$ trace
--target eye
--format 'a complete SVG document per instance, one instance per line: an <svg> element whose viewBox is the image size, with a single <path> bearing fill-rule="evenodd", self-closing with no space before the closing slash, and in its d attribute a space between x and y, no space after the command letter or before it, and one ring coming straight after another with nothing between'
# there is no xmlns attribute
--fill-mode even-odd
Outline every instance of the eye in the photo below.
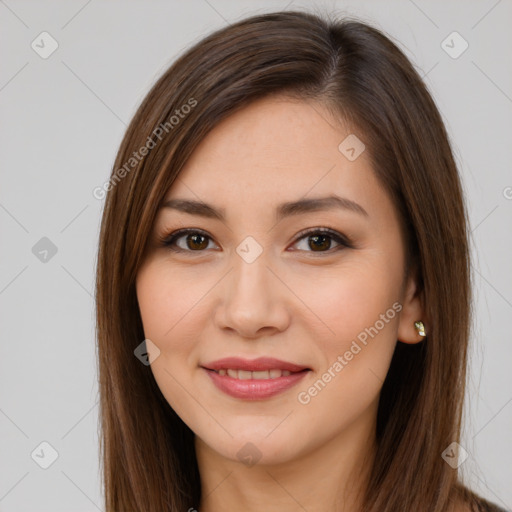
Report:
<svg viewBox="0 0 512 512"><path fill-rule="evenodd" d="M309 252L331 253L340 250L344 247L352 248L353 246L347 237L335 231L328 228L313 228L301 232L296 240L295 244L307 238L307 247L312 248L312 252L305 249L299 249ZM188 228L189 229L182 229L160 239L161 244L172 251L179 252L203 252L203 250L208 248L211 237L201 230ZM332 240L333 240L339 245L332 250ZM179 243L183 238L183 242Z"/></svg>
<svg viewBox="0 0 512 512"><path fill-rule="evenodd" d="M180 252L202 252L202 250L208 248L208 240L212 239L203 231L196 229L192 229L182 229L175 232L170 235L163 238L160 241L162 245L173 251ZM180 244L177 242L184 238L184 242Z"/></svg>
<svg viewBox="0 0 512 512"><path fill-rule="evenodd" d="M333 253L340 250L344 247L353 247L351 243L347 237L335 231L328 228L313 228L299 233L298 239L295 243L299 242L305 239L305 245L306 249L300 249L309 252ZM333 240L339 245L332 250L332 240ZM313 249L310 251L306 250L309 248Z"/></svg>

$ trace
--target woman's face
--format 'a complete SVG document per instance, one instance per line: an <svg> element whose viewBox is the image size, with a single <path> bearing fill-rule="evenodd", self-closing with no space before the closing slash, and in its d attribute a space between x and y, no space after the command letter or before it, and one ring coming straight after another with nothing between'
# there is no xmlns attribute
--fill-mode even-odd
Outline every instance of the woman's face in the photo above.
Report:
<svg viewBox="0 0 512 512"><path fill-rule="evenodd" d="M404 280L404 243L395 207L371 170L367 153L349 129L337 124L321 105L276 97L260 99L223 121L202 141L165 197L169 204L158 211L147 256L137 276L137 295L154 378L169 404L209 450L234 461L272 463L291 461L355 431L373 433L379 395L397 340L413 344L421 340L412 323L422 318L413 280ZM330 197L336 198L314 207L309 201ZM214 373L215 362L225 358L240 358L244 361L219 362ZM191 229L172 240L170 235L180 229ZM259 358L278 359L258 365L252 361ZM201 208L177 200L208 203Z"/></svg>

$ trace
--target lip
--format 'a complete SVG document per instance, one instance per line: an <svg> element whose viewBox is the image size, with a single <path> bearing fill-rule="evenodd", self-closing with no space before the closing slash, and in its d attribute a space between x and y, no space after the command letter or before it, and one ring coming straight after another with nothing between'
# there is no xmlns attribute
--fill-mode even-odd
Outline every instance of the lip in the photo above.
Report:
<svg viewBox="0 0 512 512"><path fill-rule="evenodd" d="M242 380L230 377L229 375L221 376L213 370L203 368L218 389L235 398L250 400L261 400L272 397L285 391L294 386L308 374L310 370L305 370L293 373L288 376L283 376L272 379L252 379Z"/></svg>
<svg viewBox="0 0 512 512"><path fill-rule="evenodd" d="M294 386L308 374L311 370L305 366L272 358L261 357L253 360L249 360L233 357L228 357L203 365L202 368L208 375L216 387L221 391L235 398L247 400L263 400L279 394L289 389ZM231 377L227 375L220 375L214 370L229 369L229 368L250 371L259 371L275 369L288 370L293 373L287 376L283 376L272 379L246 379L242 380Z"/></svg>
<svg viewBox="0 0 512 512"><path fill-rule="evenodd" d="M249 371L261 371L274 369L287 370L291 372L301 372L309 367L273 358L265 357L249 360L237 357L227 357L212 362L201 365L203 368L212 370L229 369L239 369Z"/></svg>

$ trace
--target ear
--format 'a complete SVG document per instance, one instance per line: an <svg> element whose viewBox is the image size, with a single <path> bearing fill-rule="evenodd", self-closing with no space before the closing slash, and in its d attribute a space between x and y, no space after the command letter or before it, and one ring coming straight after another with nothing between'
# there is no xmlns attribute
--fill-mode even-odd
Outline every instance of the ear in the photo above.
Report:
<svg viewBox="0 0 512 512"><path fill-rule="evenodd" d="M403 296L402 309L399 321L397 339L401 342L409 344L415 344L420 342L425 338L419 334L414 325L415 321L422 321L425 327L425 331L428 336L429 326L429 321L426 317L423 301L423 295L418 288L415 272L412 272L407 280Z"/></svg>

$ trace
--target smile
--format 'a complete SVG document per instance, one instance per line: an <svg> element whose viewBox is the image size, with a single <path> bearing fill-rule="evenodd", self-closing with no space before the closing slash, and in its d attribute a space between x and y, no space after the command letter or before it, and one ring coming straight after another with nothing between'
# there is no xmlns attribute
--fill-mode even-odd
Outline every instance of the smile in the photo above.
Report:
<svg viewBox="0 0 512 512"><path fill-rule="evenodd" d="M254 379L258 380L271 379L275 379L284 376L288 376L292 373L288 370L275 369L258 371L252 371L237 369L222 369L218 370L214 370L221 376L225 376L227 375L230 377L241 380L245 380Z"/></svg>
<svg viewBox="0 0 512 512"><path fill-rule="evenodd" d="M247 370L225 369L214 370L203 368L217 389L223 393L235 398L245 400L265 400L285 392L299 383L311 370L307 369L295 372L288 370L280 370L256 371L252 372Z"/></svg>

